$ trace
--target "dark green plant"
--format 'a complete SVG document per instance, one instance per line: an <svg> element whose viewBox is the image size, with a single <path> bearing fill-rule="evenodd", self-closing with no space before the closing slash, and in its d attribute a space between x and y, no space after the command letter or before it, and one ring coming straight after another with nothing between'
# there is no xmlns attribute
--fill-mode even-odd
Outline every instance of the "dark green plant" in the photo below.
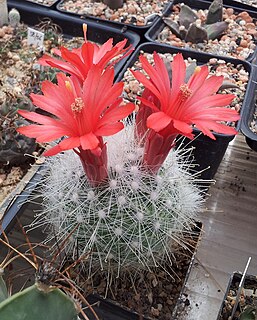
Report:
<svg viewBox="0 0 257 320"><path fill-rule="evenodd" d="M257 311L255 306L249 306L251 305L247 306L241 314L239 320L255 320L256 318L256 313Z"/></svg>
<svg viewBox="0 0 257 320"><path fill-rule="evenodd" d="M18 165L26 161L26 157L23 155L27 153L31 154L35 150L36 146L35 140L30 138L25 137L17 132L16 128L22 125L28 125L29 123L20 116L18 115L17 110L20 109L32 111L35 108L29 98L25 96L21 96L15 97L16 96L7 95L5 100L0 106L0 163L10 164L12 165L16 164Z"/></svg>
<svg viewBox="0 0 257 320"><path fill-rule="evenodd" d="M37 283L5 299L0 303L0 319L3 320L21 320L47 320L77 320L78 318L77 311L74 303L71 298L70 298L58 288L53 288L49 290L45 290L41 288Z"/></svg>
<svg viewBox="0 0 257 320"><path fill-rule="evenodd" d="M211 5L210 5L205 23L202 23L195 12L188 6L184 4L181 4L181 9L179 14L179 18L178 22L177 22L170 18L163 18L163 20L170 30L174 34L179 38L187 42L198 43L202 43L209 40L213 40L220 37L228 27L228 22L222 21L223 11L223 0L214 0Z"/></svg>

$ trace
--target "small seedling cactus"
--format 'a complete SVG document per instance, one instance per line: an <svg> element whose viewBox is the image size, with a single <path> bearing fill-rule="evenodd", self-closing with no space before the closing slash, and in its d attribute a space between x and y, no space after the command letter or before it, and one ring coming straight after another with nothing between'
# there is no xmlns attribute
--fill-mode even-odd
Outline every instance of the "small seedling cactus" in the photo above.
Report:
<svg viewBox="0 0 257 320"><path fill-rule="evenodd" d="M13 27L17 27L20 23L20 14L18 10L14 8L12 9L11 9L8 15L9 19L9 24Z"/></svg>
<svg viewBox="0 0 257 320"><path fill-rule="evenodd" d="M170 28L171 32L181 39L187 42L196 43L201 43L205 42L209 40L213 40L220 37L228 27L228 23L226 21L222 21L223 9L223 0L214 0L209 8L207 17L205 22L203 23L196 13L188 6L184 4L181 4L181 10L180 8L179 18L177 22L170 18L163 18L166 25Z"/></svg>
<svg viewBox="0 0 257 320"><path fill-rule="evenodd" d="M29 98L25 96L21 96L15 97L11 95L7 95L5 100L0 106L0 164L19 164L23 163L27 158L23 155L27 153L30 154L35 150L36 144L34 139L25 137L17 132L16 129L19 126L28 124L28 122L20 116L18 115L17 110L22 109L31 111L35 109Z"/></svg>

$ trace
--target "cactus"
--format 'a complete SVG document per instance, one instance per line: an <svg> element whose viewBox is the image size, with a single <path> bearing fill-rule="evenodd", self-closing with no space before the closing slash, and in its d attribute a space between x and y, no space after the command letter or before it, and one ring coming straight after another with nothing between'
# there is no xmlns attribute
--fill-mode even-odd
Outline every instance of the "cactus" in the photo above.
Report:
<svg viewBox="0 0 257 320"><path fill-rule="evenodd" d="M256 306L252 306L248 305L240 315L239 320L255 320L256 318L257 307Z"/></svg>
<svg viewBox="0 0 257 320"><path fill-rule="evenodd" d="M200 192L194 184L196 180L187 172L188 166L183 156L174 150L157 177L141 170L141 162L142 150L134 140L133 125L124 128L123 132L107 139L110 177L108 183L100 187L92 187L84 175L82 166L72 151L55 157L49 158L48 163L49 171L42 181L43 209L37 216L37 220L33 222L33 226L48 223L53 229L52 234L61 239L68 233L77 228L66 247L67 251L70 255L82 254L89 251L93 254L88 269L89 275L96 267L106 271L110 269L118 276L121 269L127 268L144 269L152 270L154 267L162 265L163 261L170 258L172 247L171 242L183 244L183 236L182 232L185 226L189 228L203 200Z"/></svg>
<svg viewBox="0 0 257 320"><path fill-rule="evenodd" d="M70 298L59 289L53 288L47 291L44 290L37 284L29 287L7 298L0 303L0 319L3 320L36 320L78 320L77 312L75 305L71 298Z"/></svg>
<svg viewBox="0 0 257 320"><path fill-rule="evenodd" d="M9 19L9 22L12 27L17 27L19 25L20 21L20 13L15 8L11 9L11 10L8 15Z"/></svg>
<svg viewBox="0 0 257 320"><path fill-rule="evenodd" d="M187 42L198 43L202 43L209 40L213 40L221 36L228 27L228 23L222 20L223 9L222 4L223 4L222 0L214 0L210 6L208 12L207 18L205 23L202 23L195 12L189 7L187 5L181 4L181 9L179 14L179 18L178 23L170 18L162 18L165 23L176 36L183 40Z"/></svg>
<svg viewBox="0 0 257 320"><path fill-rule="evenodd" d="M34 139L28 138L21 135L16 131L16 128L21 125L28 125L29 123L17 114L17 109L23 109L31 111L35 108L30 100L30 99L25 96L20 96L16 97L12 96L7 96L5 101L0 105L0 163L16 164L20 164L26 161L25 153L32 153L35 149L36 145Z"/></svg>

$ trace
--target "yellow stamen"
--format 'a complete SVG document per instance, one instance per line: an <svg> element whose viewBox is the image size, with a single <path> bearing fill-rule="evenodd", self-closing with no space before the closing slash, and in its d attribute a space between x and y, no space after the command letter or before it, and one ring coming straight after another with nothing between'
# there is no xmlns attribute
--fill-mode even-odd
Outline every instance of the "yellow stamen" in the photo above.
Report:
<svg viewBox="0 0 257 320"><path fill-rule="evenodd" d="M65 81L65 85L68 90L72 92L72 87L69 81Z"/></svg>
<svg viewBox="0 0 257 320"><path fill-rule="evenodd" d="M194 73L199 73L201 71L201 67L199 66L197 66L194 71Z"/></svg>
<svg viewBox="0 0 257 320"><path fill-rule="evenodd" d="M84 107L84 103L82 99L83 98L77 97L79 98L75 98L75 102L71 104L71 109L73 112L75 117L78 113L82 113L81 112Z"/></svg>
<svg viewBox="0 0 257 320"><path fill-rule="evenodd" d="M192 92L191 88L190 90L187 84L182 84L180 87L180 91L182 96L182 100L184 100L190 97L192 93Z"/></svg>

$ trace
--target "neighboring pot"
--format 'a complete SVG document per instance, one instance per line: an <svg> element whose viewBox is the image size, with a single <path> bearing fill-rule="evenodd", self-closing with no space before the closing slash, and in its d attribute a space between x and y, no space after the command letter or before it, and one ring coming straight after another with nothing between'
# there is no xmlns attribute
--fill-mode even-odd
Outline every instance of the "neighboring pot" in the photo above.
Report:
<svg viewBox="0 0 257 320"><path fill-rule="evenodd" d="M34 190L37 184L41 177L40 173L45 166L36 164L31 167L27 173L17 185L15 189L10 193L0 205L0 226L1 224L0 235L1 235L3 231L7 233L10 231L17 218L22 214L28 204L26 202Z"/></svg>
<svg viewBox="0 0 257 320"><path fill-rule="evenodd" d="M183 142L177 142L177 146L179 146L183 143L185 148L192 147L196 147L191 153L195 164L197 165L193 170L200 172L200 178L206 180L213 179L222 160L228 146L229 142L233 140L235 136L231 135L220 134L213 132L217 140L213 140L202 134L196 139L192 141L188 139L184 139ZM180 49L165 45L153 43L147 43L140 45L131 57L118 77L116 81L121 81L125 72L128 68L132 67L140 54L140 50L147 53L152 53L155 51L159 53L169 53L173 54L181 52L184 58L189 58L196 59L199 64L204 64L214 57L213 55L201 53L193 51L188 51L184 49ZM249 72L251 78L251 64L247 62L232 58L217 57L217 59L221 59L234 64L235 65L243 65L244 69ZM196 136L201 132L197 129L194 129L193 132ZM247 97L249 89L248 85L245 95ZM245 107L245 103L243 103L241 109L242 111ZM239 130L239 125L237 124L235 129ZM209 167L206 171L205 169Z"/></svg>
<svg viewBox="0 0 257 320"><path fill-rule="evenodd" d="M165 27L166 25L160 16L154 23L148 31L146 32L145 37L148 41L161 43L158 40L158 36L162 31ZM174 0L172 5L183 3L193 9L208 9L211 3L206 1L200 0L196 1L192 0ZM257 39L254 40L255 47L254 52L248 55L248 57L244 60L248 61L252 61L256 55L257 53ZM247 10L247 11L252 18L256 21L257 17L257 11L251 11ZM206 52L199 50L201 49L197 50L193 48L191 48L187 45L186 49L191 51L191 50L195 52L206 53ZM240 13L246 10L236 7L234 7L235 12ZM171 6L165 16L169 16L173 11L173 6ZM224 2L224 8L228 8L232 7ZM220 56L229 57L231 57L229 55L225 55L219 54ZM162 44L166 44L170 46L171 46L171 44L162 42ZM207 52L211 54L213 53L209 52ZM183 42L184 46L185 42Z"/></svg>
<svg viewBox="0 0 257 320"><path fill-rule="evenodd" d="M133 22L129 23L125 23L121 22L108 20L104 19L91 15L88 14L74 13L70 11L65 10L61 7L64 2L65 1L61 1L57 6L57 10L70 15L73 15L85 18L102 24L103 23L107 23L108 25L120 28L124 28L124 30L128 29L136 32L141 36L143 37L145 33L153 24L157 19L159 15L164 15L165 17L167 13L172 4L172 1L167 1L167 3L164 7L162 13L156 14L154 12L150 12L147 18L148 20L147 24L145 25L137 25L133 24ZM138 2L140 6L141 1L138 1ZM89 1L91 0L87 0L85 1ZM159 1L160 3L163 1Z"/></svg>
<svg viewBox="0 0 257 320"><path fill-rule="evenodd" d="M252 79L249 84L249 93L247 96L245 103L245 107L242 113L240 124L240 128L241 132L245 135L246 141L250 148L257 152L257 69L254 65L253 69L253 73L254 75ZM255 132L251 129L251 125L252 121L254 126L255 123L256 132Z"/></svg>
<svg viewBox="0 0 257 320"><path fill-rule="evenodd" d="M257 307L256 303L257 299L257 276L251 275L246 275L241 293L240 302L241 308L238 303L238 305L236 309L238 317L232 319L237 319L246 320L255 319L254 314L250 315L253 311L257 312ZM231 301L236 298L236 296L240 281L242 277L242 274L238 272L234 272L231 276L229 282L222 304L218 315L217 320L227 320L230 315L231 315L233 304L234 303L230 304ZM243 317L242 313L245 307L243 307L244 303L249 308L248 311L249 313L247 317ZM255 301L255 307L254 304L254 299ZM240 314L242 316L239 318ZM247 311L244 312L247 313Z"/></svg>

